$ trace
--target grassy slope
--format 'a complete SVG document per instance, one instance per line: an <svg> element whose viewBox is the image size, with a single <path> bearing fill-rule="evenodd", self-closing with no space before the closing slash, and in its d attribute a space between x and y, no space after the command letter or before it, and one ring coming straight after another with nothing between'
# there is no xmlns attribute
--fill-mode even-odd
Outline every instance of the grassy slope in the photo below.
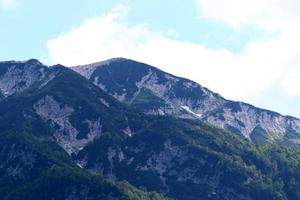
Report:
<svg viewBox="0 0 300 200"><path fill-rule="evenodd" d="M300 150L268 145L255 145L231 133L200 123L187 120L183 121L162 117L153 119L151 125L136 133L133 137L122 140L110 134L95 142L79 154L79 158L88 157L87 168L93 169L97 165L103 167L103 172L110 176L112 170L119 180L126 180L136 186L162 192L173 198L190 200L203 199L241 199L245 198L256 199L300 199L300 192L295 188L300 187ZM112 165L107 156L113 149L115 153ZM117 157L122 154L124 158L122 161ZM165 179L165 183L161 180L161 176ZM163 174L158 170L163 168ZM177 152L172 153L176 148ZM182 180L183 176L187 180ZM172 146L167 147L168 143Z"/></svg>
<svg viewBox="0 0 300 200"><path fill-rule="evenodd" d="M76 108L81 107L84 109L76 109L71 119L76 128L84 130L82 121L85 119L92 119L100 116L105 125L103 127L104 131L110 130L114 132L126 127L128 122L124 123L125 119L125 112L129 115L136 115L133 113L127 112L128 108L119 103L111 97L107 95L74 72L63 67L57 66L51 70L59 70L57 77L40 90L38 82L28 90L5 99L0 104L0 143L1 147L0 154L0 199L11 200L22 200L53 199L57 200L69 198L74 199L87 199L91 200L102 199L163 199L163 197L155 193L145 193L131 186L125 182L119 183L108 181L99 176L92 175L77 166L77 165L65 151L53 141L52 136L54 130L34 113L33 104L47 95L52 96L62 105L66 105ZM100 97L111 104L109 108L105 107L99 100ZM85 137L84 131L81 131L83 137Z"/></svg>
<svg viewBox="0 0 300 200"><path fill-rule="evenodd" d="M68 195L73 194L81 195L91 199L160 199L160 195L141 192L124 183L112 183L89 174L77 167L70 157L57 145L50 140L53 130L36 115L33 109L33 104L46 95L52 96L62 104L77 108L72 116L72 122L78 130L84 130L82 121L86 119L95 119L100 116L103 124L104 135L86 148L81 151L77 159L88 158L87 168L91 169L96 166L101 165L106 175L113 172L119 180L126 180L136 186L146 188L151 191L164 192L171 197L188 200L205 199L240 199L244 198L261 199L300 199L300 194L298 190L300 181L299 174L299 150L273 146L256 146L228 132L197 122L180 120L164 117L146 117L118 102L80 76L69 70L61 67L56 68L62 72L42 89L38 89L38 84L26 91L3 100L0 104L0 119L1 139L3 146L0 157L2 162L17 169L26 169L26 177L6 176L8 168L1 166L0 193L2 199L63 199ZM15 158L8 156L15 143L20 151L35 155L38 161L32 169L25 161L22 156ZM146 166L150 159L171 157L166 163L159 163L166 166L165 171L160 175L157 170L161 166L153 162L148 170L140 171L135 169L142 166ZM124 152L125 160L119 159L117 153L113 159L113 169L107 155L111 149ZM129 125L135 135L127 138L121 131ZM186 169L192 171L192 176L181 181L179 175L186 173ZM109 107L103 106L99 97L110 103ZM179 154L172 153L172 149L177 149ZM127 164L129 158L134 158L133 162ZM161 180L161 176L167 179L164 184Z"/></svg>

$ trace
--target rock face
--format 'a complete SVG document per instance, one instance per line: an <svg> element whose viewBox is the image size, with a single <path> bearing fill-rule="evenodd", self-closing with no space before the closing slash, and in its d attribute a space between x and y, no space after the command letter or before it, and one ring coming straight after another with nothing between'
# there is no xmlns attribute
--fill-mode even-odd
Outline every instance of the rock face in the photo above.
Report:
<svg viewBox="0 0 300 200"><path fill-rule="evenodd" d="M17 62L13 61L7 62L1 62L0 65L0 89L3 96L7 97L17 92L19 92L23 91L31 86L35 83L43 79L47 75L45 75L49 68L45 66L36 60L31 59L25 62Z"/></svg>
<svg viewBox="0 0 300 200"><path fill-rule="evenodd" d="M199 117L204 113L215 109L222 104L223 100L219 95L213 93L207 89L202 87L197 83L168 74L148 65L120 58L121 59L114 59L85 66L72 67L72 69L89 79L96 85L105 91L109 93L119 100L125 102L143 110L146 114L158 114L162 115L167 114L174 114L181 117L188 117L192 118Z"/></svg>
<svg viewBox="0 0 300 200"><path fill-rule="evenodd" d="M3 62L2 75L0 82L7 87L9 92L4 94L11 94L3 97L0 107L1 112L5 114L0 123L1 130L5 131L13 128L17 131L22 131L22 123L29 123L26 121L35 121L34 126L30 127L30 131L40 135L50 134L55 141L70 155L75 155L93 141L101 136L103 132L118 132L127 137L133 135L135 130L135 126L141 126L134 124L134 119L137 114L130 114L131 116L127 116L128 109L118 101L95 86L86 79L72 70L59 65L50 67L46 67L35 60L30 60L26 62ZM18 83L23 79L27 82L22 85ZM10 73L13 71L17 71L17 73Z"/></svg>
<svg viewBox="0 0 300 200"><path fill-rule="evenodd" d="M24 62L2 62L0 67L2 82L0 109L0 199L26 199L30 200L43 199L48 200L83 199L163 199L160 195L153 193L144 193L124 183L119 184L114 182L124 180L145 191L156 191L174 199L193 200L203 199L216 200L240 200L271 199L275 200L300 199L299 186L300 150L287 148L277 145L255 145L247 140L237 136L231 132L241 134L256 143L267 142L281 142L289 145L296 144L299 139L297 119L282 116L276 113L256 108L247 104L229 101L191 81L170 75L150 66L125 59L115 59L88 66L82 66L85 75L90 81L72 70L62 66L45 67L35 60ZM203 123L203 121L231 130L230 132ZM100 176L110 178L109 182Z"/></svg>
<svg viewBox="0 0 300 200"><path fill-rule="evenodd" d="M38 199L49 200L64 200L68 199L73 200L87 200L85 199L98 200L100 195L102 199L110 199L114 200L123 199L137 199L131 196L136 195L144 199L151 200L163 200L164 198L157 194L154 195L139 191L127 184L123 185L117 185L111 181L107 181L101 177L86 173L83 169L79 168L63 149L49 139L35 136L30 133L25 134L7 133L0 132L0 143L1 147L0 152L0 199L14 200L19 199L34 200ZM131 191L129 195L125 191L126 189Z"/></svg>
<svg viewBox="0 0 300 200"><path fill-rule="evenodd" d="M149 126L141 130L136 134L123 140L111 137L96 140L77 155L76 159L83 167L92 173L101 174L113 180L125 180L142 189L148 191L157 191L173 199L195 200L199 199L224 200L241 200L270 199L285 199L283 191L279 196L271 191L279 192L282 189L277 189L274 183L282 178L280 174L274 171L278 170L269 165L275 160L275 165L279 164L278 157L271 156L271 159L264 156L259 155L255 149L253 144L232 134L219 129L189 120L177 120L173 118L159 117L161 120L156 120ZM270 179L270 174L276 175Z"/></svg>
<svg viewBox="0 0 300 200"><path fill-rule="evenodd" d="M27 61L21 62L16 61L0 62L0 99L6 98L16 93L22 92L31 87L38 86L40 90L43 87L53 79L57 76L58 71L49 67L44 65L37 60L33 59Z"/></svg>
<svg viewBox="0 0 300 200"><path fill-rule="evenodd" d="M119 58L84 66L71 67L72 69L89 79L96 85L119 100L137 108L147 114L162 115L171 115L180 118L200 119L218 127L223 128L243 136L256 143L263 143L267 142L276 143L281 143L289 145L299 145L300 124L300 120L292 117L284 116L274 112L258 108L242 102L236 102L224 99L223 97L192 81L174 76L149 65L122 58Z"/></svg>
<svg viewBox="0 0 300 200"><path fill-rule="evenodd" d="M156 193L149 194L138 190L127 183L116 183L86 172L82 167L85 164L73 159L90 144L99 139L105 134L116 133L120 138L127 137L134 132L136 126L131 124L135 118L142 119L138 114L129 113L128 108L95 86L82 76L67 68L59 65L48 68L35 60L23 62L0 62L1 80L3 95L0 104L0 198L9 200L22 199L34 200L39 199L51 200L55 199L59 200L72 199L84 200L109 199L115 200L120 199L135 199L160 200L165 199Z"/></svg>
<svg viewBox="0 0 300 200"><path fill-rule="evenodd" d="M76 154L88 144L88 143L93 141L96 137L100 137L102 130L102 126L99 118L95 123L88 120L86 120L82 123L87 123L89 130L87 134L86 138L78 138L79 131L73 126L70 120L71 115L74 111L74 109L65 105L63 108L58 102L54 100L54 98L50 96L46 96L46 97L40 100L35 104L33 106L36 112L40 117L46 121L50 122L51 126L55 131L54 136L59 145L63 147L66 152L70 154Z"/></svg>

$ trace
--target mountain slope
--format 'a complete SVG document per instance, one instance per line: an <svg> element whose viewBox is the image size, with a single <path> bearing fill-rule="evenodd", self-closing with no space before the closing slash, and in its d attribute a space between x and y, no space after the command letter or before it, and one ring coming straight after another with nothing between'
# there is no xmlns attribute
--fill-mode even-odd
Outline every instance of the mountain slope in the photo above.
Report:
<svg viewBox="0 0 300 200"><path fill-rule="evenodd" d="M21 92L27 89L37 82L44 79L45 82L54 76L47 72L49 71L48 67L44 65L35 59L32 59L27 61L21 62L12 61L4 62L0 62L0 92L2 97L7 97L16 93Z"/></svg>
<svg viewBox="0 0 300 200"><path fill-rule="evenodd" d="M40 199L49 200L59 200L72 199L81 200L92 199L90 200L103 199L163 199L161 196L155 193L146 193L138 190L126 183L114 183L106 180L99 176L92 175L79 168L73 160L69 157L67 153L54 142L44 137L38 137L28 133L21 133L8 132L0 134L0 143L1 147L0 154L0 199L7 200L36 200Z"/></svg>
<svg viewBox="0 0 300 200"><path fill-rule="evenodd" d="M226 199L230 200L255 199L300 199L300 194L296 188L300 186L299 171L300 163L299 150L286 149L282 147L268 146L257 147L249 142L232 134L198 122L187 120L179 120L165 117L155 118L149 126L132 137L121 140L111 135L95 141L78 154L77 158L91 173L103 174L107 177L118 180L126 180L138 187L151 191L155 190L175 199L193 200L200 199Z"/></svg>
<svg viewBox="0 0 300 200"><path fill-rule="evenodd" d="M71 70L60 66L50 67L50 72L57 74L54 78L44 86L40 87L43 82L38 82L33 86L23 92L8 97L3 100L0 105L0 110L3 114L0 119L0 129L4 131L13 129L19 131L25 128L37 135L39 131L45 134L52 134L56 140L69 154L76 153L83 148L89 142L107 132L119 132L121 137L127 137L139 127L143 125L143 119L139 113L131 110L92 84L84 78Z"/></svg>
<svg viewBox="0 0 300 200"><path fill-rule="evenodd" d="M238 134L243 136L256 143L277 143L295 146L299 146L300 120L292 117L283 116L278 113L258 108L242 102L235 102L227 100L196 83L192 81L174 76L149 65L126 59L120 58L88 65L73 67L72 69L89 79L93 83L119 100L140 110L147 114L163 115L167 114L181 118L201 119L211 124Z"/></svg>
<svg viewBox="0 0 300 200"><path fill-rule="evenodd" d="M48 68L44 76L53 75L51 79L38 79L26 89L18 91L0 100L0 143L3 147L0 151L0 191L1 199L89 199L163 199L159 194L142 192L123 182L119 183L113 181L126 181L142 190L160 192L171 198L183 200L206 199L228 199L232 200L249 199L274 199L279 200L300 199L300 181L299 150L270 145L258 146L229 132L213 127L195 119L196 115L187 106L177 111L179 116L193 119L181 119L168 116L142 114L137 110L153 105L144 101L158 102L165 100L153 94L149 88L141 88L135 104L126 105L117 100L79 74L60 65ZM227 101L212 93L212 97L220 100L222 106ZM261 131L258 127L255 134L261 137ZM97 175L104 175L110 182ZM203 99L209 99L204 95Z"/></svg>
<svg viewBox="0 0 300 200"><path fill-rule="evenodd" d="M135 116L139 114L130 113L128 108L100 90L85 79L71 70L61 66L55 66L50 68L45 68L45 78L50 74L56 74L51 79L34 79L27 88L16 90L4 98L0 103L0 143L1 147L0 154L0 199L24 199L28 200L45 199L79 199L160 199L164 198L156 193L146 193L138 190L126 183L113 183L98 176L92 175L81 169L71 156L75 155L89 143L109 131L116 132L122 137L127 137L130 121L135 129L134 121L126 119L126 114ZM33 74L39 73L40 67L33 69ZM25 72L29 66L27 61L22 67L26 66Z"/></svg>

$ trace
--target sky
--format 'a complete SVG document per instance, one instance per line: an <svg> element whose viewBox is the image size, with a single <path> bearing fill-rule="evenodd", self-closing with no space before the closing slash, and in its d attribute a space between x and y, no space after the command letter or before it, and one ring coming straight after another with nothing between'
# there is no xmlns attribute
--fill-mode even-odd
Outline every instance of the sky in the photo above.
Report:
<svg viewBox="0 0 300 200"><path fill-rule="evenodd" d="M68 66L92 63L115 57L125 57L150 64L170 73L193 80L228 99L247 102L257 106L300 118L300 0L156 0L149 1L131 0L50 0L0 0L0 60L24 60L35 58L48 65L59 63Z"/></svg>

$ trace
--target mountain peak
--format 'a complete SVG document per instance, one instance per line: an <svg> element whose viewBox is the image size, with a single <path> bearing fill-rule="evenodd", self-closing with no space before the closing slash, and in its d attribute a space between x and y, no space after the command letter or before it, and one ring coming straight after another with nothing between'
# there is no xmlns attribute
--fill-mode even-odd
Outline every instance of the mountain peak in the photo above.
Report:
<svg viewBox="0 0 300 200"><path fill-rule="evenodd" d="M102 61L90 63L91 64L82 65L74 66L71 68L76 67L90 67L97 66L108 65L108 64L116 62L128 61L131 60L126 58L120 57L115 57L117 58L113 58Z"/></svg>
<svg viewBox="0 0 300 200"><path fill-rule="evenodd" d="M26 61L27 64L34 65L42 65L42 64L39 60L35 59L30 59Z"/></svg>
<svg viewBox="0 0 300 200"><path fill-rule="evenodd" d="M5 61L1 61L0 63L7 64L23 64L38 65L43 65L39 60L35 59L32 58L32 59L21 61L11 60Z"/></svg>
<svg viewBox="0 0 300 200"><path fill-rule="evenodd" d="M122 57L114 57L116 58L112 58L105 61L103 62L110 62L108 63L121 61L126 61L130 60L130 59Z"/></svg>
<svg viewBox="0 0 300 200"><path fill-rule="evenodd" d="M0 165L0 199L55 199L59 200L66 199L135 199L158 200L163 198L152 192L147 199L148 193L136 193L137 189L124 188L119 190L111 187L114 182L124 180L147 191L157 191L171 198L192 200L203 199L245 200L262 199L300 199L299 186L300 151L278 146L267 145L262 148L250 142L258 144L266 142L300 146L300 120L287 118L271 111L263 110L242 102L235 102L227 100L196 83L187 79L178 77L146 64L123 58L116 58L80 67L87 70L89 80L68 68L58 64L49 68L35 59L16 64L0 64L0 103ZM250 141L237 137L233 133L247 137ZM103 181L102 176L111 179L109 184ZM121 196L124 190L129 196ZM207 122L220 128L204 124ZM161 115L150 117L146 115ZM223 131L220 127L230 131ZM112 195L117 192L116 198Z"/></svg>
<svg viewBox="0 0 300 200"><path fill-rule="evenodd" d="M295 118L286 117L274 112L258 108L249 104L227 100L219 95L213 92L197 83L187 79L178 77L146 64L132 60L123 58L114 58L102 62L71 68L75 71L86 77L96 85L119 100L136 108L146 114L163 115L171 115L180 118L190 118L203 120L211 124L243 136L254 142L264 140L264 142L278 143L285 142L291 145L296 145L293 133L300 133L300 120Z"/></svg>
<svg viewBox="0 0 300 200"><path fill-rule="evenodd" d="M99 67L108 65L114 62L124 61L128 59L124 58L113 58L103 61L97 62L85 65L80 65L71 67L73 70L85 77L89 79L95 70Z"/></svg>
<svg viewBox="0 0 300 200"><path fill-rule="evenodd" d="M24 91L37 82L43 79L48 68L36 59L29 59L31 60L23 61L11 61L1 62L0 65L0 73L1 77L0 84L0 93L5 97L11 96L13 94Z"/></svg>

